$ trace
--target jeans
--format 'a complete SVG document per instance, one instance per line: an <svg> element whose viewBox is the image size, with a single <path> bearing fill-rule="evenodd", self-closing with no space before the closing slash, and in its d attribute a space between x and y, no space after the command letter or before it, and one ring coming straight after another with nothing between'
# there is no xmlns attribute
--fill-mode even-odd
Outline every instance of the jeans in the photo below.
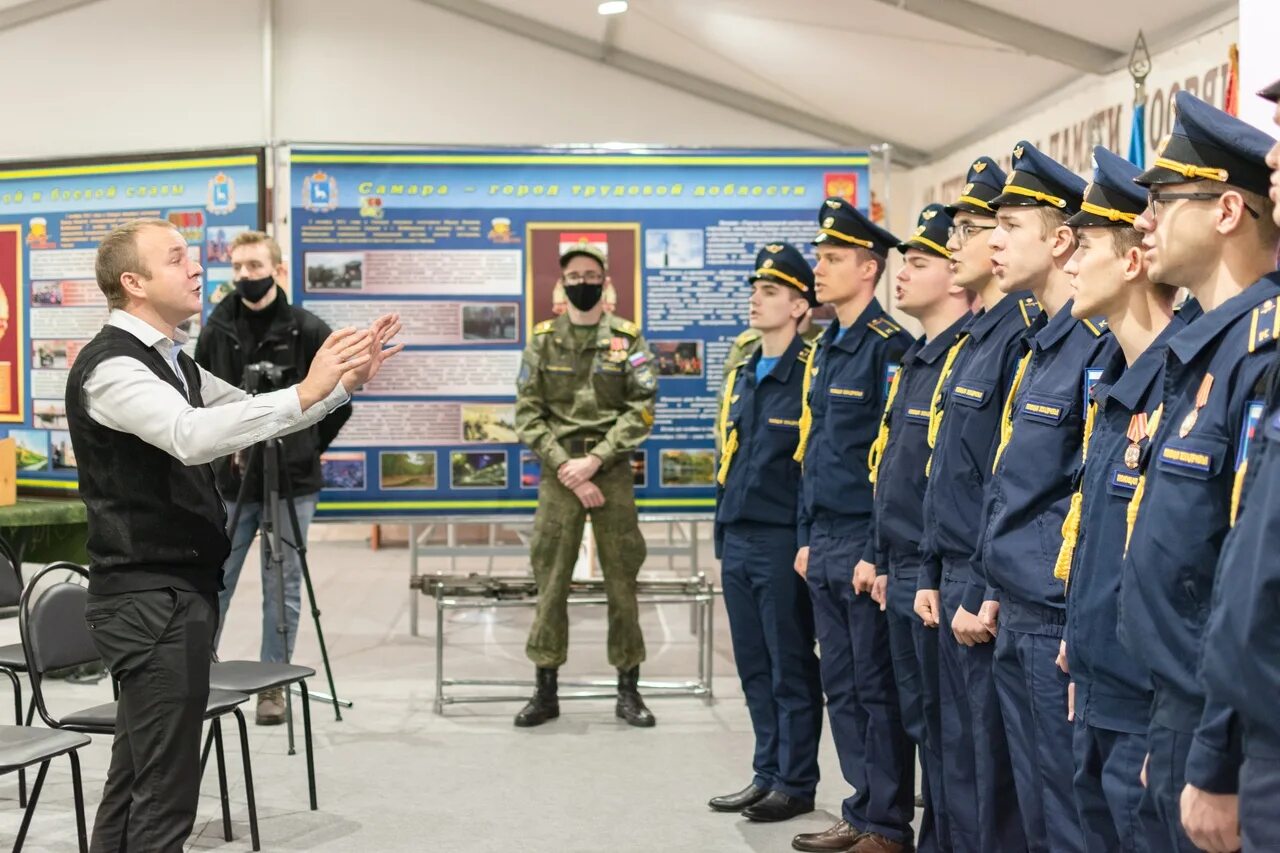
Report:
<svg viewBox="0 0 1280 853"><path fill-rule="evenodd" d="M282 499L279 503L279 520L283 554L284 595L288 644L287 653L279 629L279 596L280 578L269 572L265 543L261 544L262 582L262 633L260 661L282 663L291 661L298 629L300 609L301 559L290 543L299 545L305 544L309 526L316 509L319 494L313 493L293 498L302 542L293 543L293 530L289 519L287 503ZM232 533L232 549L223 567L223 590L218 594L221 618L218 639L249 548L258 532L263 504L259 502L244 502L236 528ZM236 505L232 502L227 509L229 519L235 515Z"/></svg>

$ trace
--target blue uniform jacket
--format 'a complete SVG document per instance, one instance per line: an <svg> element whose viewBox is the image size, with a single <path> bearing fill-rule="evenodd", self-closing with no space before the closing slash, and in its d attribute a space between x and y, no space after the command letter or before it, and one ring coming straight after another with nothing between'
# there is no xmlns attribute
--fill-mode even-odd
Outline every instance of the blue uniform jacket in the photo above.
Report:
<svg viewBox="0 0 1280 853"><path fill-rule="evenodd" d="M718 489L716 520L717 557L723 525L746 522L795 528L801 466L793 458L798 443L803 373L813 348L798 334L771 371L757 383L756 370L762 351L758 349L737 372L733 387L725 391L729 396L729 428L737 434L737 447L730 461L724 485Z"/></svg>
<svg viewBox="0 0 1280 853"><path fill-rule="evenodd" d="M943 561L971 564L973 613L979 609L986 586L980 563L980 524L984 490L991 476L993 459L1000 435L1000 421L1008 390L1018 363L1025 350L1023 338L1042 313L1034 297L1022 292L1006 295L996 305L972 318L965 329L967 340L957 356L944 389L942 404L944 415L932 454L931 471L925 492L923 509L924 537L920 543L925 563L917 585L922 589L940 589Z"/></svg>
<svg viewBox="0 0 1280 853"><path fill-rule="evenodd" d="M1172 339L1166 361L1162 416L1151 444L1145 472L1146 481L1122 574L1120 639L1150 670L1155 691L1152 720L1171 730L1195 733L1185 769L1188 782L1204 790L1225 794L1235 791L1240 748L1239 726L1229 708L1207 703L1196 670L1220 554L1229 527L1232 496L1245 438L1246 410L1262 395L1261 380L1275 352L1271 326L1280 289L1280 273L1273 273L1195 320ZM1214 376L1206 396L1203 390L1206 375Z"/></svg>
<svg viewBox="0 0 1280 853"><path fill-rule="evenodd" d="M972 317L968 313L931 340L917 339L904 356L892 407L887 414L888 440L881 457L874 492L873 532L863 558L876 565L878 574L887 574L891 559L918 558L923 526L923 502L926 483L925 469L931 452L927 440L933 395L948 352Z"/></svg>
<svg viewBox="0 0 1280 853"><path fill-rule="evenodd" d="M1065 635L1071 679L1075 684L1075 713L1091 726L1119 732L1145 734L1148 728L1152 693L1148 671L1130 655L1117 653L1118 596L1127 529L1127 511L1140 476L1138 470L1139 454L1148 442L1133 418L1138 413L1150 417L1161 401L1163 369L1168 342L1186 324L1177 315L1131 366L1126 366L1123 352L1117 347L1093 392L1096 411L1082 479L1083 511L1067 592L1068 617ZM1137 443L1130 440L1131 424L1134 428Z"/></svg>
<svg viewBox="0 0 1280 853"><path fill-rule="evenodd" d="M1265 412L1250 443L1247 481L1236 526L1226 537L1219 565L1211 613L1202 650L1200 673L1209 704L1232 708L1242 723L1245 755L1273 761L1280 760L1280 718L1275 697L1280 696L1280 384L1280 359L1272 361L1271 380ZM1272 337L1280 332L1280 310L1272 310Z"/></svg>
<svg viewBox="0 0 1280 853"><path fill-rule="evenodd" d="M987 583L1002 600L1057 610L1065 608L1065 587L1053 573L1062 542L1061 527L1070 501L1074 476L1079 465L1089 385L1101 375L1102 366L1108 363L1116 342L1107 331L1091 321L1071 318L1069 301L1030 340L1032 356L1013 402L1013 432L989 483L984 504L982 565Z"/></svg>
<svg viewBox="0 0 1280 853"><path fill-rule="evenodd" d="M872 489L868 476L867 455L878 432L888 386L912 340L884 311L874 298L837 344L839 323L834 321L818 341L808 400L812 424L803 460L801 503L798 513L799 545L808 546L811 523L819 514L843 517L852 522L869 523L872 509Z"/></svg>

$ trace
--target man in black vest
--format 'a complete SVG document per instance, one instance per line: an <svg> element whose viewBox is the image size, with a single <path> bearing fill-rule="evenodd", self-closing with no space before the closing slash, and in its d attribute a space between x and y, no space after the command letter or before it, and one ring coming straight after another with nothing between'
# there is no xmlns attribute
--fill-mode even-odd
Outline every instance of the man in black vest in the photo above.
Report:
<svg viewBox="0 0 1280 853"><path fill-rule="evenodd" d="M221 567L230 549L225 512L209 462L259 441L310 427L349 400L351 390L371 379L400 346L383 347L399 330L398 318L387 315L365 330L343 329L329 337L299 385L253 398L198 367L181 349L186 336L176 327L202 308L202 271L179 232L166 220L135 220L113 231L99 246L96 277L112 311L106 326L80 352L68 379L66 403L72 441L79 463L80 493L88 509L90 578L86 618L99 653L121 687L111 765L93 831L92 850L180 851L194 823L198 797L200 732L209 690L209 664L217 622Z"/></svg>

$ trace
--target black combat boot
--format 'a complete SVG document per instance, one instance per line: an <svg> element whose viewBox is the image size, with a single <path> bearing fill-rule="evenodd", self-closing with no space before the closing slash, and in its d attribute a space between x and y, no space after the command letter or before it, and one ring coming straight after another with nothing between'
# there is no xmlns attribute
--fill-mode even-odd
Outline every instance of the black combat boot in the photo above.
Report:
<svg viewBox="0 0 1280 853"><path fill-rule="evenodd" d="M616 709L616 716L624 720L630 725L638 727L651 727L655 725L656 720L643 701L638 691L639 666L626 670L618 670L618 695Z"/></svg>
<svg viewBox="0 0 1280 853"><path fill-rule="evenodd" d="M538 667L536 671L536 686L534 695L522 710L515 716L514 723L516 727L531 727L540 725L559 716L559 707L557 695L557 669Z"/></svg>

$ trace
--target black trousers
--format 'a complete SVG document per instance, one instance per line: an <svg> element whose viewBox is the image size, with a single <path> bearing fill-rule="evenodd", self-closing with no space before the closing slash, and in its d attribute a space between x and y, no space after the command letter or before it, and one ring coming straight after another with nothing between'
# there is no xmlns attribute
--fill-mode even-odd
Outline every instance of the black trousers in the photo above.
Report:
<svg viewBox="0 0 1280 853"><path fill-rule="evenodd" d="M217 595L169 588L110 595L90 595L85 617L104 663L121 686L112 756L91 839L92 853L181 851L194 825L200 785L199 760L203 717L208 701L211 652L219 615Z"/></svg>

